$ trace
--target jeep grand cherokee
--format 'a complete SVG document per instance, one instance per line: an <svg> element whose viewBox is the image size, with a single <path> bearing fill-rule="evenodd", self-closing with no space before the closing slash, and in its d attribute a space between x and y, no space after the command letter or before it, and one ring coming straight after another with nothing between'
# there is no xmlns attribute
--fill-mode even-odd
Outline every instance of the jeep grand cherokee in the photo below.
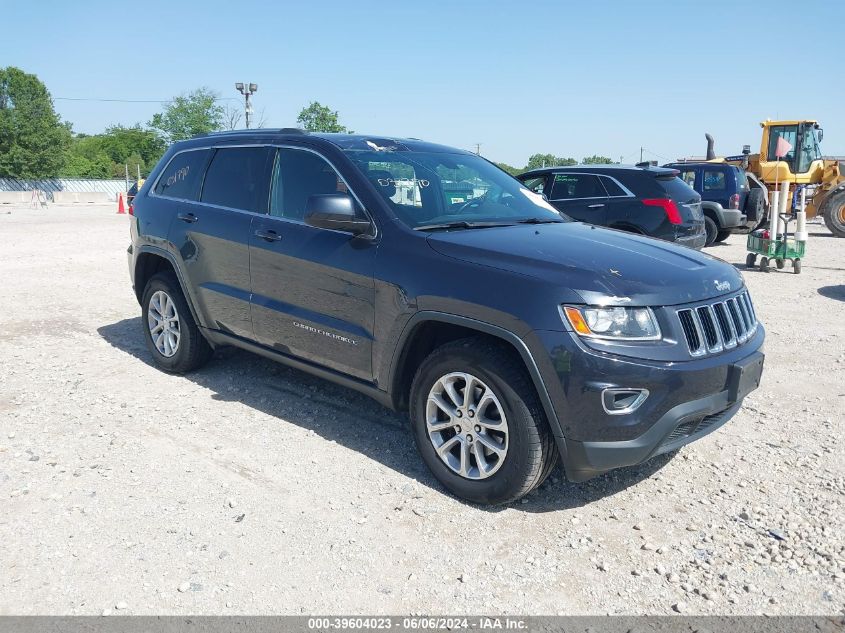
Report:
<svg viewBox="0 0 845 633"><path fill-rule="evenodd" d="M204 136L173 144L136 197L128 264L142 312L143 334L155 362L167 372L188 372L207 362L214 347L228 345L243 348L358 390L397 410L409 410L415 444L435 477L452 493L478 503L503 503L517 499L541 484L560 458L568 478L578 482L617 467L636 464L699 438L728 421L760 381L764 333L740 274L733 267L699 252L660 241L565 220L545 199L482 158L468 152L415 140L264 129Z"/></svg>

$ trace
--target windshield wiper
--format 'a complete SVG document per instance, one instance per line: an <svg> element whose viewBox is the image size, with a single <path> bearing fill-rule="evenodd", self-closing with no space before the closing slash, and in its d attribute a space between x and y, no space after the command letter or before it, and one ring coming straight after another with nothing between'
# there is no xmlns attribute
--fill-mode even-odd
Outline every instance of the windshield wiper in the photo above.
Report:
<svg viewBox="0 0 845 633"><path fill-rule="evenodd" d="M513 223L493 222L480 222L458 221L441 223L418 226L413 230L421 231L459 229L476 229L498 227L509 226L513 226Z"/></svg>
<svg viewBox="0 0 845 633"><path fill-rule="evenodd" d="M536 224L557 223L561 223L565 221L561 219L554 219L528 218L526 219L516 221L519 224Z"/></svg>

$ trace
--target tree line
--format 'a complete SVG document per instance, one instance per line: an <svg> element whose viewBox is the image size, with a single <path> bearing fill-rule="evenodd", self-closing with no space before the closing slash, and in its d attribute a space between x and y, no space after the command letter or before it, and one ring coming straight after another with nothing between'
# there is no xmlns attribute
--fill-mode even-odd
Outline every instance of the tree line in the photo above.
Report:
<svg viewBox="0 0 845 633"><path fill-rule="evenodd" d="M173 98L145 124L137 123L133 126L111 125L99 134L73 133L72 123L62 120L55 110L51 96L45 85L34 75L15 67L0 68L0 176L27 179L58 177L102 178L123 178L128 164L130 175L146 177L171 143L200 134L237 128L241 120L240 109L221 106L218 94L205 87ZM298 126L308 131L323 132L353 132L340 123L338 112L314 100L301 110L297 119ZM524 169L497 162L499 167L514 175L530 169L546 166L574 165L577 161L548 154L533 154ZM582 163L612 163L611 159L601 156L583 158ZM263 127L263 116L259 116L257 127Z"/></svg>
<svg viewBox="0 0 845 633"><path fill-rule="evenodd" d="M579 162L571 157L559 157L552 154L533 154L529 159L527 165L521 168L512 166L506 163L496 163L499 168L514 176L530 170L546 167L569 166L579 164ZM580 164L611 164L615 162L608 157L597 155L592 155L581 160Z"/></svg>

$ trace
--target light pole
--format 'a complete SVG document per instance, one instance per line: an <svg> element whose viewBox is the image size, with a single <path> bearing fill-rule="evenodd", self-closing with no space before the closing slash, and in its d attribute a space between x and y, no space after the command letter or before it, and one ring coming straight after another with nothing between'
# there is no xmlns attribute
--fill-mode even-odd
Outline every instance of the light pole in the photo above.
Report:
<svg viewBox="0 0 845 633"><path fill-rule="evenodd" d="M245 83L237 82L234 87L244 96L245 102L245 116L246 128L250 129L250 119L253 111L250 99L251 95L257 91L257 84L253 83Z"/></svg>

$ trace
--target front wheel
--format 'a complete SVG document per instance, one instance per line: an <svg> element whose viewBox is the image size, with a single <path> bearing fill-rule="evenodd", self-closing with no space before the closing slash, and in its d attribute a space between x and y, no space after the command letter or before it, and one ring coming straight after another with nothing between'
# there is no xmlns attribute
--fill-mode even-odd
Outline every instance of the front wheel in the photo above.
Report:
<svg viewBox="0 0 845 633"><path fill-rule="evenodd" d="M723 230L718 230L716 235L715 242L719 243L723 242L731 235L731 231L722 229Z"/></svg>
<svg viewBox="0 0 845 633"><path fill-rule="evenodd" d="M516 500L541 484L551 471L557 460L557 450L534 387L522 366L505 347L481 338L469 338L446 344L433 352L421 364L412 383L410 416L416 444L424 461L436 478L453 494L469 501L481 504L501 504Z"/></svg>
<svg viewBox="0 0 845 633"><path fill-rule="evenodd" d="M748 253L746 259L746 267L749 268L753 268L755 264L757 255L754 253Z"/></svg>
<svg viewBox="0 0 845 633"><path fill-rule="evenodd" d="M142 324L146 342L156 364L163 370L173 373L184 373L202 366L210 357L213 351L197 327L177 280L172 273L159 273L150 278L145 288L142 299Z"/></svg>
<svg viewBox="0 0 845 633"><path fill-rule="evenodd" d="M831 194L824 203L822 207L822 214L826 225L833 235L837 237L845 237L845 189L844 190Z"/></svg>

